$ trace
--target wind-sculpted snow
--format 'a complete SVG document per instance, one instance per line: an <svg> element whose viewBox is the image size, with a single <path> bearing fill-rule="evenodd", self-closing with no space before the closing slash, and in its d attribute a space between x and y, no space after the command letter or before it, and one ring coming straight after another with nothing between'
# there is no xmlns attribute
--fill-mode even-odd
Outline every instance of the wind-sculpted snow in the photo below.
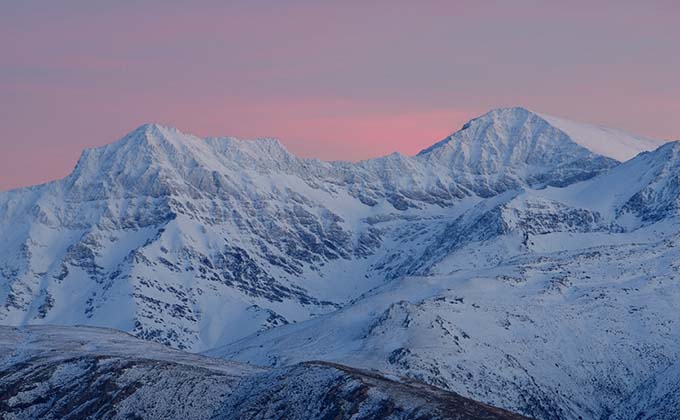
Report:
<svg viewBox="0 0 680 420"><path fill-rule="evenodd" d="M279 369L263 369L176 351L164 346L139 340L120 332L95 328L42 326L17 329L0 326L0 416L4 419L240 419L363 419L519 419L523 417L466 399L454 394L411 380L388 379L380 374L328 363L312 362Z"/></svg>
<svg viewBox="0 0 680 420"><path fill-rule="evenodd" d="M302 320L334 310L372 288L409 273L426 272L429 264L470 239L458 218L471 207L524 190L565 185L592 177L618 164L613 159L592 153L541 117L522 108L498 109L474 120L452 136L412 158L397 154L356 163L330 162L293 157L274 139L243 141L230 138L202 139L159 125L144 125L114 144L84 151L72 174L60 181L0 194L0 322L13 325L33 323L84 324L117 328L147 339L195 351L230 342L254 332ZM583 218L597 218L586 210L566 209L573 225ZM504 229L492 213L479 220L492 222L482 230ZM442 243L454 232L460 244ZM554 223L547 214L544 223Z"/></svg>
<svg viewBox="0 0 680 420"><path fill-rule="evenodd" d="M536 114L541 118L558 129L566 134L577 143L597 154L600 154L621 161L626 161L634 157L641 152L654 150L666 142L663 140L649 138L637 135L632 135L623 131L606 127L590 125L590 124L577 123L554 116L542 114Z"/></svg>

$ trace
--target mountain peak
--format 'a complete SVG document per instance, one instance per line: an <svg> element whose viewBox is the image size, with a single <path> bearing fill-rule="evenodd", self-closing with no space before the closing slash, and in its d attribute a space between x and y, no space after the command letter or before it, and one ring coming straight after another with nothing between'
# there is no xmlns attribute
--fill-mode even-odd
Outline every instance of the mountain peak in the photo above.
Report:
<svg viewBox="0 0 680 420"><path fill-rule="evenodd" d="M505 127L520 127L526 123L530 116L537 118L538 115L522 107L510 107L506 108L499 108L493 109L486 113L470 120L463 125L461 129L446 138L419 152L418 155L426 155L451 143L453 143L463 137L470 137L468 134L470 129L477 129L481 127L486 127L491 128L497 131L505 131L504 135L511 134ZM485 139L475 136L471 136L478 142Z"/></svg>
<svg viewBox="0 0 680 420"><path fill-rule="evenodd" d="M194 194L204 186L207 173L212 177L232 171L248 169L266 172L295 165L296 159L275 139L240 140L232 137L212 138L202 138L184 133L175 128L154 123L145 123L114 143L84 150L74 170L67 178L70 185L79 191L86 190L89 197L100 196L106 191L115 191L119 195L141 194L160 195L170 192L189 191ZM189 185L188 189L181 186Z"/></svg>
<svg viewBox="0 0 680 420"><path fill-rule="evenodd" d="M166 131L171 131L176 132L180 131L177 128L161 124L159 123L149 122L141 125L131 132L141 132L148 133Z"/></svg>
<svg viewBox="0 0 680 420"><path fill-rule="evenodd" d="M154 123L145 123L115 142L102 146L83 150L75 170L81 169L86 166L99 166L108 167L112 165L129 165L138 162L153 160L158 161L166 160L171 155L176 155L182 152L186 152L189 148L193 149L200 147L201 139L194 136L182 133L178 129Z"/></svg>
<svg viewBox="0 0 680 420"><path fill-rule="evenodd" d="M553 143L571 143L575 144L591 153L620 161L625 161L644 151L653 150L665 141L627 133L623 131L589 124L573 122L566 119L532 111L520 106L494 109L465 123L461 129L439 142L421 151L418 155L426 155L457 141L465 138L469 142L482 143L483 148L488 142L507 141L513 144L531 131L536 134L546 131L550 132L549 141ZM495 143L486 147L499 147ZM470 135L470 129L475 133Z"/></svg>
<svg viewBox="0 0 680 420"><path fill-rule="evenodd" d="M560 129L552 125L538 114L521 107L495 109L477 118L472 119L459 130L443 140L420 152L418 157L432 161L444 162L455 168L474 173L500 172L505 168L512 168L523 165L547 168L577 159L591 158L597 155L579 144Z"/></svg>
<svg viewBox="0 0 680 420"><path fill-rule="evenodd" d="M110 145L123 144L130 142L139 142L150 145L172 144L175 146L188 143L194 143L202 140L195 136L188 134L182 132L177 128L156 123L146 123L141 125L118 141Z"/></svg>
<svg viewBox="0 0 680 420"><path fill-rule="evenodd" d="M253 140L243 140L232 137L214 137L202 138L182 132L176 128L155 123L144 123L117 141L103 146L84 150L76 167L76 172L86 166L109 167L113 165L124 167L140 164L146 166L150 164L164 166L169 168L187 164L191 166L199 165L212 168L226 162L247 165L255 161L259 162L288 159L292 157L279 140L272 138L260 138Z"/></svg>

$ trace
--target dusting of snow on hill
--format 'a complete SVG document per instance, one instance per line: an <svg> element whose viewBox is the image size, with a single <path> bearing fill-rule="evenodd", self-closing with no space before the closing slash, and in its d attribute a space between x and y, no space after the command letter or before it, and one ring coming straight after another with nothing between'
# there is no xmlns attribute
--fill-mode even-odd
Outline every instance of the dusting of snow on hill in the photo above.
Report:
<svg viewBox="0 0 680 420"><path fill-rule="evenodd" d="M308 362L280 369L265 369L189 354L111 330L82 327L32 327L17 329L0 326L0 417L15 419L56 418L61 419L214 419L235 420L258 419L320 420L333 418L380 419L411 419L415 418L472 420L477 419L519 420L525 418L406 378L391 379L376 373L325 362Z"/></svg>

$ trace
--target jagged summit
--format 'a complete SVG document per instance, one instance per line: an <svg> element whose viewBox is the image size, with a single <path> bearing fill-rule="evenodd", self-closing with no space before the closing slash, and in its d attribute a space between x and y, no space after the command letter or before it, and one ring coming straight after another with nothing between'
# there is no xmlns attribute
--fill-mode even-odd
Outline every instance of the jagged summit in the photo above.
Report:
<svg viewBox="0 0 680 420"><path fill-rule="evenodd" d="M116 142L105 146L85 150L80 158L74 175L102 170L108 173L125 173L132 166L158 166L169 170L183 172L184 166L201 166L219 173L223 168L248 167L263 170L283 169L293 173L303 166L315 173L328 172L328 165L345 168L351 167L380 168L383 173L386 167L407 167L419 172L433 171L418 166L431 166L442 175L449 176L451 172L468 176L485 176L502 174L504 178L531 178L533 183L556 167L579 165L592 166L591 175L620 161L626 160L639 152L653 149L664 142L628 134L617 130L577 123L535 112L522 107L495 109L466 123L460 130L411 157L395 154L351 164L344 162L323 162L316 159L305 159L294 156L277 139L269 138L243 140L232 137L215 137L201 138L182 132L176 128L154 123L143 124ZM572 182L560 179L559 183Z"/></svg>
<svg viewBox="0 0 680 420"><path fill-rule="evenodd" d="M513 140L521 144L526 139L542 141L540 146L545 147L546 143L540 139L548 139L555 144L562 143L574 143L592 153L620 161L625 161L644 151L653 150L665 141L631 134L615 129L574 122L561 118L532 111L522 107L495 109L468 122L457 132L419 153L419 155L426 155L447 145L452 145L459 141L470 145L471 139L475 144L481 142L480 148L488 147L497 148L499 138L510 140L513 146Z"/></svg>
<svg viewBox="0 0 680 420"><path fill-rule="evenodd" d="M522 107L512 107L508 108L500 108L494 109L478 117L473 118L467 122L457 131L427 148L420 151L417 155L426 155L450 143L454 142L461 137L460 133L480 124L486 125L493 122L503 120L509 121L513 120L521 122L525 121L527 117L531 112Z"/></svg>
<svg viewBox="0 0 680 420"><path fill-rule="evenodd" d="M231 137L211 137L203 139L160 124L148 123L139 127L117 142L103 147L85 150L71 178L96 177L98 172L103 172L110 176L124 174L139 176L151 172L156 180L159 173L168 172L160 178L174 177L196 168L221 173L238 168L255 169L262 172L279 171L300 175L305 179L310 174L327 178L359 179L349 172L364 171L363 177L388 185L431 184L441 185L456 184L454 195L473 193L484 195L494 194L509 188L537 185L563 185L590 177L616 164L612 156L621 157L614 141L620 141L629 147L644 150L654 143L634 136L627 136L615 130L597 131L598 138L606 140L607 144L589 144L584 140L594 128L541 115L522 107L494 109L466 123L462 129L412 157L396 154L367 160L354 164L343 162L324 162L314 159L304 159L294 156L276 139L241 140ZM635 145L636 139L641 139L639 145ZM404 177L412 180L397 180ZM567 131L577 134L570 136Z"/></svg>
<svg viewBox="0 0 680 420"><path fill-rule="evenodd" d="M462 130L414 157L395 154L355 163L296 158L275 140L242 141L231 138L199 138L156 124L145 124L115 143L86 151L71 176L49 184L0 194L0 324L85 325L116 328L148 340L197 351L220 346L220 352L252 363L272 365L308 360L340 362L407 376L545 419L608 418L622 406L653 413L638 403L645 394L654 399L678 394L675 389L647 394L646 384L676 383L680 353L680 316L673 304L680 299L679 250L680 212L680 143L670 143L621 163L586 145L603 145L582 125L566 124L521 108L495 110L469 122Z"/></svg>
<svg viewBox="0 0 680 420"><path fill-rule="evenodd" d="M461 130L419 153L415 158L431 166L447 168L454 173L462 174L465 182L475 184L477 179L483 178L488 191L478 190L478 194L493 194L510 189L520 188L525 186L538 187L547 185L552 186L562 186L591 177L619 163L615 160L595 153L579 144L562 131L553 126L536 114L523 107L495 109L466 123Z"/></svg>
<svg viewBox="0 0 680 420"><path fill-rule="evenodd" d="M563 157L558 154L567 152L579 157L594 155L591 151L581 146L567 135L536 114L524 108L504 108L491 111L466 123L462 129L417 155L423 157L432 157L449 161L455 166L469 168L475 171L499 171L501 167L521 163L546 165Z"/></svg>
<svg viewBox="0 0 680 420"><path fill-rule="evenodd" d="M100 147L86 149L83 153L84 157L93 154L101 156L122 150L133 149L139 152L150 153L161 153L164 149L168 152L220 153L235 149L239 149L245 152L272 152L289 154L285 148L278 139L272 138L240 139L233 137L213 137L201 138L194 135L185 133L174 127L153 123L147 123L138 127L117 141Z"/></svg>
<svg viewBox="0 0 680 420"><path fill-rule="evenodd" d="M178 129L153 123L147 123L138 127L117 141L106 145L84 150L76 166L76 170L94 166L125 164L132 165L142 160L160 160L167 159L169 154L175 154L190 148L195 149L199 147L202 140L194 136L182 133Z"/></svg>

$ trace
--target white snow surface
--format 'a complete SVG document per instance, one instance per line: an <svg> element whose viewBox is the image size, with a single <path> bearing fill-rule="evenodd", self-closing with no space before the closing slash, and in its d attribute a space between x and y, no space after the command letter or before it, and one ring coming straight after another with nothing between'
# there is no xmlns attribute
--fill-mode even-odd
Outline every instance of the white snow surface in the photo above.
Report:
<svg viewBox="0 0 680 420"><path fill-rule="evenodd" d="M554 226L548 232L543 224L523 225L521 211L536 212L534 205L512 199L500 215L515 226L499 236L478 240L451 250L423 276L401 278L376 289L338 311L311 320L266 331L211 351L207 354L263 365L280 366L304 360L327 360L412 377L494 405L542 419L613 418L675 418L679 400L668 400L671 384L680 380L675 365L680 355L680 317L677 310L680 303L679 224L677 218L643 226L629 233Z"/></svg>
<svg viewBox="0 0 680 420"><path fill-rule="evenodd" d="M469 122L460 130L413 157L396 154L355 163L296 158L274 140L202 139L159 125L144 125L114 144L84 152L72 174L60 181L0 194L0 323L15 325L40 324L87 325L117 328L142 338L177 347L257 364L282 366L310 360L325 360L407 376L540 419L624 418L623 405L642 419L647 411L673 419L673 404L660 405L670 390L680 349L677 308L680 298L677 243L680 239L680 143L672 142L619 163L635 150L647 150L654 142L606 129L572 123L519 108L497 109ZM644 405L635 406L637 395L644 399Z"/></svg>
<svg viewBox="0 0 680 420"><path fill-rule="evenodd" d="M600 126L574 122L569 120L549 115L538 113L539 116L555 127L564 132L577 143L595 153L621 161L627 161L642 152L654 150L666 142L665 140L652 138L631 134L621 130Z"/></svg>
<svg viewBox="0 0 680 420"><path fill-rule="evenodd" d="M476 119L448 139L413 157L396 154L357 163L333 162L296 158L274 139L244 141L231 138L203 139L155 124L144 125L113 144L85 151L70 176L47 184L0 193L0 322L13 325L40 323L81 324L118 328L144 338L200 351L270 327L300 321L333 310L383 282L407 274L433 237L463 212L483 200L512 191L550 186L561 187L598 175L617 165L614 160L589 152L535 114L522 108L498 109Z"/></svg>

